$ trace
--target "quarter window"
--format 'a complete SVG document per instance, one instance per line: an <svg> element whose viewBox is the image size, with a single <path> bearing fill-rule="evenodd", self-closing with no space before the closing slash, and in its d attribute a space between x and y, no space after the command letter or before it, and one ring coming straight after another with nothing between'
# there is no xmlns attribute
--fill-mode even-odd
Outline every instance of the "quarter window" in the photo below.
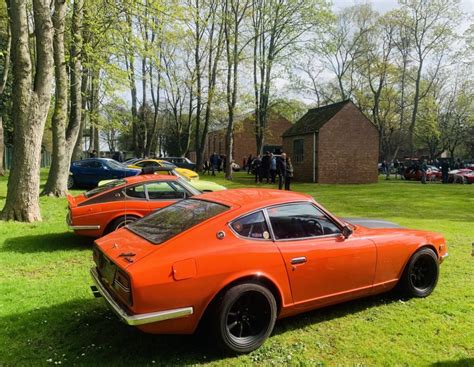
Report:
<svg viewBox="0 0 474 367"><path fill-rule="evenodd" d="M168 182L154 182L146 185L149 200L152 200L181 199L186 197L186 194L184 190L180 191L175 190Z"/></svg>
<svg viewBox="0 0 474 367"><path fill-rule="evenodd" d="M301 204L292 204L275 207L267 209L271 224L276 239L293 239L314 237L341 233L339 229L325 214L312 204L308 203Z"/></svg>
<svg viewBox="0 0 474 367"><path fill-rule="evenodd" d="M144 185L140 185L136 186L128 187L124 190L126 191L126 196L134 198L142 199L146 199L146 197Z"/></svg>
<svg viewBox="0 0 474 367"><path fill-rule="evenodd" d="M265 218L262 212L260 211L240 218L235 221L231 224L232 228L240 235L244 237L263 239L269 239L270 236Z"/></svg>

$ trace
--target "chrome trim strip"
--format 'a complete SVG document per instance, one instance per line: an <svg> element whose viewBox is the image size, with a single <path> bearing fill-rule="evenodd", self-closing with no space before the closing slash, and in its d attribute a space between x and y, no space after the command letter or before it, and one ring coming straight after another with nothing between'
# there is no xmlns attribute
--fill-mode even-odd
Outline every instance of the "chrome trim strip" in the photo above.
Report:
<svg viewBox="0 0 474 367"><path fill-rule="evenodd" d="M100 225L71 225L68 227L74 230L97 230L101 228Z"/></svg>
<svg viewBox="0 0 474 367"><path fill-rule="evenodd" d="M124 323L134 326L146 324L187 316L193 314L193 307L187 307L156 312L132 315L130 315L115 301L107 290L100 281L98 272L94 267L90 271L92 278L99 292L105 299L114 312L120 319Z"/></svg>
<svg viewBox="0 0 474 367"><path fill-rule="evenodd" d="M441 256L441 260L442 258L443 260L447 258L449 255L449 254L447 251L445 254Z"/></svg>

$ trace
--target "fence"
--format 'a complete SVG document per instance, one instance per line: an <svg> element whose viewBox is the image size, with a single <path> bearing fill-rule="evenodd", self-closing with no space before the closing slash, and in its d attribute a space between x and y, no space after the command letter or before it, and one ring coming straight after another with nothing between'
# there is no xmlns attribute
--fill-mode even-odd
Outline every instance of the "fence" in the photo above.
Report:
<svg viewBox="0 0 474 367"><path fill-rule="evenodd" d="M10 170L12 165L12 159L13 151L12 147L7 146L5 150L4 159L4 165L5 169ZM41 168L49 167L51 163L51 153L44 150L41 154Z"/></svg>

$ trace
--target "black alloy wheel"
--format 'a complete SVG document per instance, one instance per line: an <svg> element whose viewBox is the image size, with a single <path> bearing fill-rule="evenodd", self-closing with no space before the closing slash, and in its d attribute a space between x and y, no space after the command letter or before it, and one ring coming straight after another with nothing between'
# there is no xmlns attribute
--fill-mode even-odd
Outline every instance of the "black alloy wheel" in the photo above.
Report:
<svg viewBox="0 0 474 367"><path fill-rule="evenodd" d="M277 307L275 299L272 293L268 289L261 285L253 283L244 283L236 286L228 290L224 295L218 305L214 321L214 329L219 347L225 352L238 353L248 353L260 347L273 330L277 314Z"/></svg>
<svg viewBox="0 0 474 367"><path fill-rule="evenodd" d="M408 296L413 297L425 297L431 294L436 286L439 274L439 262L437 256L433 250L429 248L422 248L412 256L405 270L402 280L403 287Z"/></svg>

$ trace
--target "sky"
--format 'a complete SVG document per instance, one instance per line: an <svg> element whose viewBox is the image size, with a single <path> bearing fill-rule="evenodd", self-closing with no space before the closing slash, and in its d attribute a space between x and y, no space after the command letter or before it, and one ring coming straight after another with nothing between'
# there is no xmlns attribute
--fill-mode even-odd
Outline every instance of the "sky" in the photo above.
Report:
<svg viewBox="0 0 474 367"><path fill-rule="evenodd" d="M390 10L398 6L398 0L373 0L369 1L373 6L375 10L382 13ZM346 0L333 0L333 5L335 10L341 9L346 6L355 5L353 4L364 3L368 1ZM474 0L461 0L461 9L466 12L474 12Z"/></svg>

